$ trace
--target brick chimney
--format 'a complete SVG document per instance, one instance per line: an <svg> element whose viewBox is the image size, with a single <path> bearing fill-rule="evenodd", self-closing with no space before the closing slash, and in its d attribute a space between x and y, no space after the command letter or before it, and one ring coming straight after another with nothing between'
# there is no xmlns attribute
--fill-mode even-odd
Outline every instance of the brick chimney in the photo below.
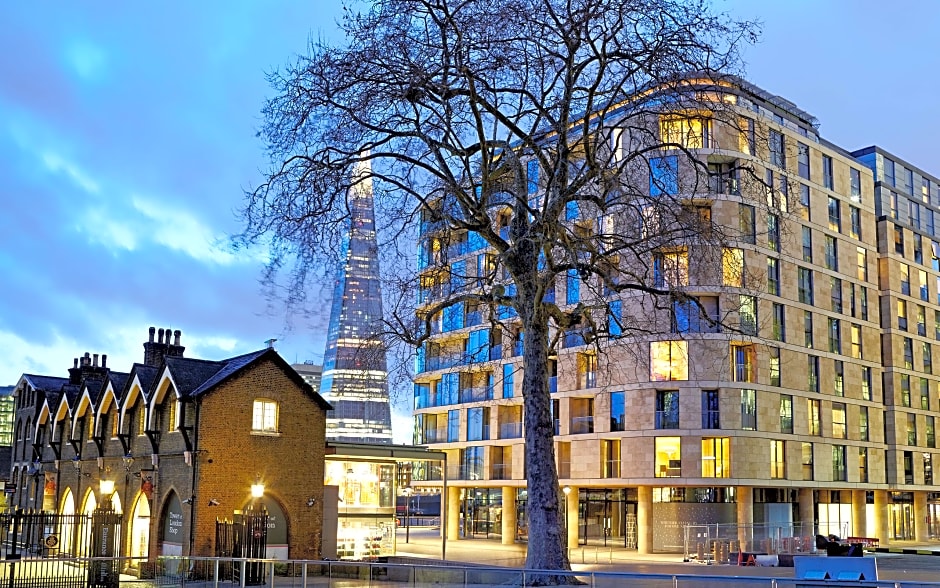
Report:
<svg viewBox="0 0 940 588"><path fill-rule="evenodd" d="M101 355L102 361L100 367L98 363L99 354L90 355L87 351L83 356L73 359L73 367L69 369L69 382L76 385L81 383L84 378L93 376L104 377L109 371L106 365L106 355Z"/></svg>
<svg viewBox="0 0 940 588"><path fill-rule="evenodd" d="M165 357L183 357L184 347L180 345L181 330L177 330L174 332L169 329L151 327L149 329L149 340L143 344L145 353L144 356L144 364L156 367L162 365ZM157 340L153 340L156 332Z"/></svg>

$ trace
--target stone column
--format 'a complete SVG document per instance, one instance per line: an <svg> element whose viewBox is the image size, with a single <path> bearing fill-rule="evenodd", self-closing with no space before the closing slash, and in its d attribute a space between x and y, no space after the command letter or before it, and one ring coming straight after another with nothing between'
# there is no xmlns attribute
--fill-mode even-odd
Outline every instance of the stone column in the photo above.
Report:
<svg viewBox="0 0 940 588"><path fill-rule="evenodd" d="M568 495L563 494L565 502L565 506L567 533L567 545L569 550L578 547L579 532L578 528L579 516L579 488L571 486Z"/></svg>
<svg viewBox="0 0 940 588"><path fill-rule="evenodd" d="M927 522L928 511L927 504L927 493L923 491L913 491L914 506L914 515L915 537L916 541L920 543L926 543L929 537Z"/></svg>
<svg viewBox="0 0 940 588"><path fill-rule="evenodd" d="M806 537L814 538L815 532L815 508L812 488L800 488L798 496L800 521L802 525L800 535Z"/></svg>
<svg viewBox="0 0 940 588"><path fill-rule="evenodd" d="M448 541L455 541L459 539L460 513L460 494L461 490L459 487L449 486L447 489L446 506L447 510L447 527L446 532Z"/></svg>
<svg viewBox="0 0 940 588"><path fill-rule="evenodd" d="M653 536L653 529L652 512L653 508L652 495L652 487L648 486L638 486L638 493L637 516L637 552L643 554L648 554L652 552Z"/></svg>
<svg viewBox="0 0 940 588"><path fill-rule="evenodd" d="M754 551L757 547L751 544L751 540L753 537L753 487L736 487L736 515L738 530L737 534L741 551Z"/></svg>
<svg viewBox="0 0 940 588"><path fill-rule="evenodd" d="M874 490L874 521L875 533L879 540L880 546L886 546L890 541L888 533L888 496L886 490Z"/></svg>
<svg viewBox="0 0 940 588"><path fill-rule="evenodd" d="M516 487L502 487L501 529L502 537L501 542L505 545L515 544L517 522L516 499Z"/></svg>
<svg viewBox="0 0 940 588"><path fill-rule="evenodd" d="M862 490L854 490L851 492L852 500L852 536L859 537L867 537L867 516L866 491Z"/></svg>

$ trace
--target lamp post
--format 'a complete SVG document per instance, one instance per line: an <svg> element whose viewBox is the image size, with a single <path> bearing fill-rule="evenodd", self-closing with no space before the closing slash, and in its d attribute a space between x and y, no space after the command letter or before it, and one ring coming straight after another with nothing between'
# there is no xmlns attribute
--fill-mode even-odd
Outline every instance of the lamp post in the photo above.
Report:
<svg viewBox="0 0 940 588"><path fill-rule="evenodd" d="M406 539L406 543L409 543L410 537L410 497L413 492L413 488L409 487L402 488L402 492L405 496L405 509Z"/></svg>

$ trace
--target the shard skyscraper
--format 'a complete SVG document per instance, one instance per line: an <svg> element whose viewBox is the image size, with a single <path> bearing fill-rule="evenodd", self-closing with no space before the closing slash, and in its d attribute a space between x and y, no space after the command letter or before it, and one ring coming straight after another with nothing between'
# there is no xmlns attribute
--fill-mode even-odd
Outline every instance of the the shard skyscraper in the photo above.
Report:
<svg viewBox="0 0 940 588"><path fill-rule="evenodd" d="M360 181L350 190L351 219L343 245L343 261L338 271L334 289L320 392L335 408L328 413L326 437L329 441L390 444L392 439L386 356L382 343L375 335L383 315L372 186L367 162L356 171Z"/></svg>

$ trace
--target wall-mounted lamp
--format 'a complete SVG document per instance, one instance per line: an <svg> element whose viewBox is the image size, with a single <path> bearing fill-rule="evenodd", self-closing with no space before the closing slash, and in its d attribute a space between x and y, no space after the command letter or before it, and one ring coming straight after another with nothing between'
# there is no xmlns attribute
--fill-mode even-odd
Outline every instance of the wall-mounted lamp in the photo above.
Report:
<svg viewBox="0 0 940 588"><path fill-rule="evenodd" d="M101 496L109 497L114 494L115 488L115 484L114 480L106 479L101 479L99 482Z"/></svg>
<svg viewBox="0 0 940 588"><path fill-rule="evenodd" d="M571 491L571 487L569 486L564 486L563 489L563 493L567 496L569 495Z"/></svg>
<svg viewBox="0 0 940 588"><path fill-rule="evenodd" d="M263 497L265 489L264 484L259 481L251 485L251 496L256 499Z"/></svg>
<svg viewBox="0 0 940 588"><path fill-rule="evenodd" d="M309 507L315 506L314 505L316 501L315 498L310 497L306 502L306 505Z"/></svg>
<svg viewBox="0 0 940 588"><path fill-rule="evenodd" d="M221 505L218 499L213 498L208 501L208 506L210 507L217 506Z"/></svg>
<svg viewBox="0 0 940 588"><path fill-rule="evenodd" d="M129 471L135 461L131 454L127 452L122 458L123 464L126 471Z"/></svg>
<svg viewBox="0 0 940 588"><path fill-rule="evenodd" d="M188 498L181 501L183 502L181 503L189 505L193 504L195 497L196 496L192 496Z"/></svg>
<svg viewBox="0 0 940 588"><path fill-rule="evenodd" d="M72 464L74 468L78 471L82 470L81 469L81 462L80 457L76 456L72 458Z"/></svg>

